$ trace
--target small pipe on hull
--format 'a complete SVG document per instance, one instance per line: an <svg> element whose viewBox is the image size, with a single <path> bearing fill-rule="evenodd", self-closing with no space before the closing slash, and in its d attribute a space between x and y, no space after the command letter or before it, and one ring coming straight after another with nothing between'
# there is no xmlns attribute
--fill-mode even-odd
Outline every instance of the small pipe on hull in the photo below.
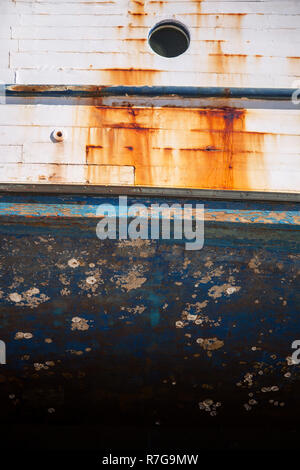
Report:
<svg viewBox="0 0 300 470"><path fill-rule="evenodd" d="M204 87L168 86L155 86L151 87L145 86L109 86L45 85L5 85L2 92L9 97L41 96L48 97L75 97L77 98L117 96L134 96L155 97L172 96L186 98L233 98L242 99L290 101L293 95L297 90L288 88L252 88Z"/></svg>

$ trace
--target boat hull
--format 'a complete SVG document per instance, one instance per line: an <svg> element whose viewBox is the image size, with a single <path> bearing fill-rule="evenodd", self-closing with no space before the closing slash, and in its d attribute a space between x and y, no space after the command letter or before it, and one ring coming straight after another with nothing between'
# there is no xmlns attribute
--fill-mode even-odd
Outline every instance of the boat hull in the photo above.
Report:
<svg viewBox="0 0 300 470"><path fill-rule="evenodd" d="M0 339L6 343L6 364L0 366L0 409L3 422L9 424L52 425L99 424L121 430L123 426L134 427L136 439L141 429L187 429L195 431L217 425L249 428L284 423L285 428L296 426L300 371L298 365L291 363L292 343L300 337L298 278L299 269L299 219L295 203L197 200L174 198L128 198L128 204L139 202L148 207L154 203L205 204L205 244L199 251L187 251L183 240L99 240L96 235L97 207L105 202L117 207L117 196L94 196L1 194L1 318Z"/></svg>

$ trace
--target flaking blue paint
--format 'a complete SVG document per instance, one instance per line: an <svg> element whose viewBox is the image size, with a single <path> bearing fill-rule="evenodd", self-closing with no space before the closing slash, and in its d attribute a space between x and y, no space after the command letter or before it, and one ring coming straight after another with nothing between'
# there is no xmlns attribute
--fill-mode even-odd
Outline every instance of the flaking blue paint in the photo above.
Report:
<svg viewBox="0 0 300 470"><path fill-rule="evenodd" d="M239 390L236 385L249 371L254 373L257 362L270 369L264 376L255 376L255 390L259 391L262 386L278 384L283 397L292 401L299 386L300 376L299 367L293 370L293 379L285 379L283 371L287 356L291 354L291 342L300 337L299 306L299 291L296 276L299 266L299 225L295 217L298 208L297 204L230 201L193 201L169 199L128 198L128 202L159 203L204 202L208 211L246 217L246 222L211 221L206 224L204 249L194 253L187 253L181 240L155 240L143 248L144 255L134 246L121 246L118 240L99 241L95 234L96 218L90 216L102 202L118 204L118 198L82 196L1 195L1 234L0 261L1 267L0 290L4 291L0 301L1 337L7 343L8 361L5 370L34 389L43 386L43 380L54 380L55 386L65 386L66 380L62 373L74 373L74 390L66 395L82 411L89 401L83 402L77 388L79 372L85 371L84 387L95 389L90 399L90 405L103 410L108 396L115 394L123 397L125 410L131 393L134 399L147 393L156 404L161 396L168 396L163 405L176 414L175 396L183 396L181 404L191 420L198 411L196 400L204 399L211 394L220 395L225 407L242 403L250 390ZM202 313L215 322L221 316L220 326L188 322L182 329L175 326L189 302L191 314L196 311L195 303L209 300ZM36 307L16 304L8 299L11 292L23 293L34 286L50 298ZM125 277L130 269L138 266L146 280L140 287L128 291L115 283L116 276ZM101 270L101 282L95 293L82 289L82 283L89 274L91 262ZM229 276L234 276L234 284L241 289L230 296L225 293L215 299L209 295L210 288L228 283ZM209 356L196 340L216 337L225 344ZM72 319L75 315L89 320L89 330L72 330ZM200 277L211 271L206 265L209 256L214 268L223 271L204 284ZM47 370L35 371L32 364L62 361L50 370L55 375L52 379ZM14 340L17 331L33 333L33 339ZM67 263L72 258L80 259L82 265L72 269ZM249 266L249 262L256 256L259 262L258 273ZM195 407L191 413L187 404L193 395L195 389ZM58 279L62 272L70 283L64 286ZM65 208L71 207L71 213L79 217L64 217ZM142 304L146 309L141 313L134 313L134 308ZM202 388L203 384L213 385L213 392ZM32 217L23 216L20 203ZM11 289L17 277L25 280ZM60 292L65 286L70 292L67 296ZM294 414L292 409L284 412L293 419ZM267 407L262 414L262 422L268 415ZM29 361L20 360L23 355L30 355ZM80 356L69 351L83 351ZM51 338L54 342L46 343L45 338ZM258 213L259 222L251 211ZM265 216L272 223L264 223Z"/></svg>

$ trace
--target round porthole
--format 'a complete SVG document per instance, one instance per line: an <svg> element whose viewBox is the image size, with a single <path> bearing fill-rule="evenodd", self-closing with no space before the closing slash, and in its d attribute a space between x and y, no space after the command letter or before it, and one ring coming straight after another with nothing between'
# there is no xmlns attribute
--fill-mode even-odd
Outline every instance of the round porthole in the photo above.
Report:
<svg viewBox="0 0 300 470"><path fill-rule="evenodd" d="M188 31L186 27L180 23L174 21L168 20L159 23L152 28L149 33L148 40L150 46L154 52L161 56L169 58L176 57L184 53L188 49L190 42L190 36Z"/></svg>

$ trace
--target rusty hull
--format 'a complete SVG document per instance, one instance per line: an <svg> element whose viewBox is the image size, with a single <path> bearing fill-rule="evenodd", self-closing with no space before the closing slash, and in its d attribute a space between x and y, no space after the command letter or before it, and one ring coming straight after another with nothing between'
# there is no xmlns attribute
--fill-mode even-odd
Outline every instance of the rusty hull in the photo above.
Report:
<svg viewBox="0 0 300 470"><path fill-rule="evenodd" d="M105 103L105 88L91 86L87 93L99 95L93 98L98 104L88 105L81 102L83 96L74 97L70 105L60 103L60 97L51 98L49 103L39 104L34 97L34 93L49 93L41 87L9 87L12 93L33 93L27 104L7 104L8 112L17 113L18 125L25 129L30 124L34 152L32 161L31 150L26 138L27 145L25 159L15 164L15 172L10 172L10 163L4 163L1 169L1 183L16 183L20 182L54 184L111 185L145 187L276 192L299 193L299 134L300 124L299 109L281 109L280 93L287 100L287 90L277 90L278 96L274 94L278 109L267 108L268 99L271 95L269 89L264 105L259 109L238 108L226 104L229 96L223 98L209 98L209 106L193 107L188 97L178 97L183 107L162 104L159 97L145 97L146 105L134 106L134 98L128 96L126 104ZM67 136L65 143L58 144L51 141L51 131L55 126L61 129L66 128ZM56 87L53 91L69 96L70 88ZM212 95L226 93L226 89L212 89ZM43 152L51 153L51 159L43 159ZM60 121L59 113L67 116ZM167 98L167 93L160 98Z"/></svg>
<svg viewBox="0 0 300 470"><path fill-rule="evenodd" d="M298 171L298 164L295 158L292 163L281 163L281 158L275 156L282 151L278 135L266 132L249 132L246 127L247 117L247 109L220 108L214 109L131 108L107 108L103 106L92 109L87 123L80 123L89 127L86 162L88 166L86 178L89 184L99 184L93 165L130 165L135 167L135 186L148 186L209 189L282 191L289 186L283 175L283 181L275 184L272 180L272 171L283 167L284 171ZM269 154L266 150L265 145L272 149L274 155L271 162ZM295 117L298 123L299 119L298 112Z"/></svg>

